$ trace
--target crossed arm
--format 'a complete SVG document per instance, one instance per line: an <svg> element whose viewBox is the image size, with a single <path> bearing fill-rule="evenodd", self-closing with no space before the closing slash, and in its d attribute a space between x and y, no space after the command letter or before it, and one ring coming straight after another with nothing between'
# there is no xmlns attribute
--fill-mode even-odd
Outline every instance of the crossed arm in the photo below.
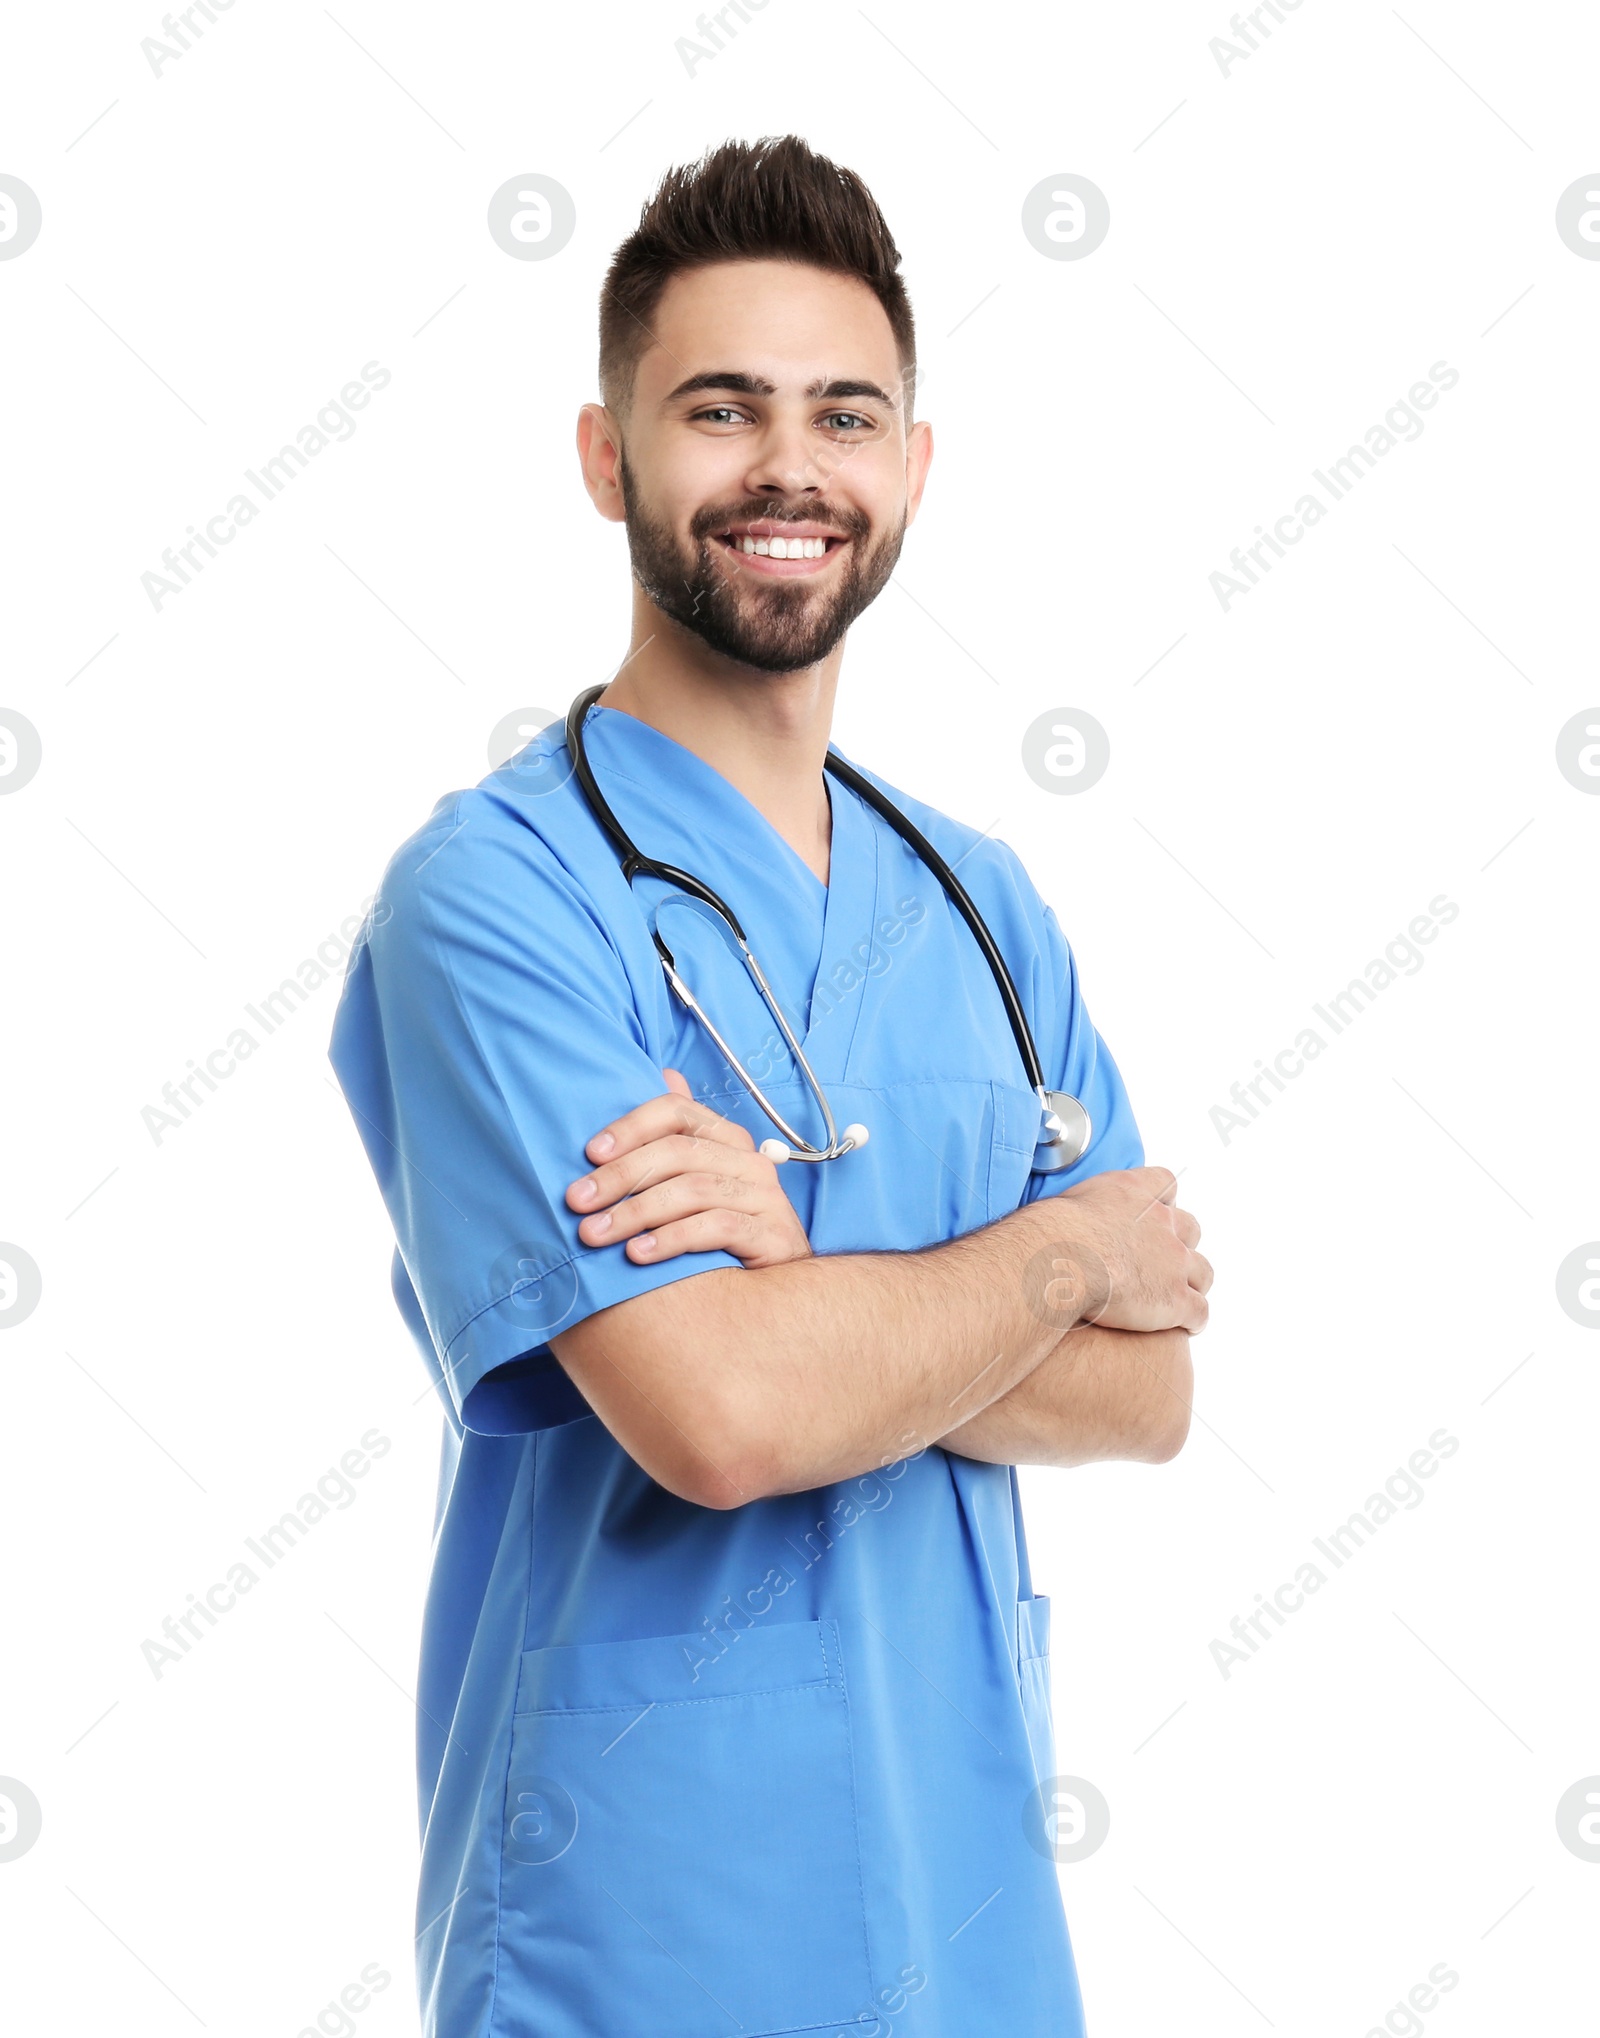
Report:
<svg viewBox="0 0 1600 2038"><path fill-rule="evenodd" d="M1062 1337L1043 1361L993 1404L937 1439L946 1449L986 1462L1035 1464L1070 1467L1103 1460L1169 1461L1182 1447L1188 1434L1194 1386L1187 1329L1140 1332L1082 1323Z"/></svg>
<svg viewBox="0 0 1600 2038"><path fill-rule="evenodd" d="M728 1508L768 1493L805 1490L888 1463L930 1443L987 1462L1073 1465L1111 1457L1163 1462L1186 1436L1192 1387L1187 1338L1205 1326L1211 1267L1196 1251L1199 1225L1175 1205L1173 1177L1161 1168L1115 1171L1023 1208L980 1232L922 1251L815 1256L770 1163L742 1129L693 1101L681 1076L667 1070L668 1090L602 1130L587 1145L592 1169L567 1189L586 1244L619 1244L640 1265L719 1246L742 1261L610 1307L552 1340L557 1355L619 1443L664 1486L703 1505Z"/></svg>

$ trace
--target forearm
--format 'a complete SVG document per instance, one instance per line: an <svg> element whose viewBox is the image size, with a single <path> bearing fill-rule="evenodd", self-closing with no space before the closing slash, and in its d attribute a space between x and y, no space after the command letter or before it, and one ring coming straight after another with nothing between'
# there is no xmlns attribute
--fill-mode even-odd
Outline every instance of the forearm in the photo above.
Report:
<svg viewBox="0 0 1600 2038"><path fill-rule="evenodd" d="M1054 1348L1072 1311L1069 1281L1058 1280L1047 1301L1038 1255L1071 1232L1071 1212L1031 1205L976 1233L921 1252L825 1255L769 1267L706 1273L616 1305L552 1340L558 1356L612 1434L658 1481L704 1505L728 1507L771 1493L808 1490L876 1467L924 1447L1016 1387Z"/></svg>
<svg viewBox="0 0 1600 2038"><path fill-rule="evenodd" d="M1193 1386L1188 1334L1183 1331L1137 1332L1081 1324L1061 1337L1051 1352L1017 1384L937 1439L945 1449L986 1462L1040 1464L1066 1467L1104 1460L1168 1461L1181 1448L1188 1432Z"/></svg>

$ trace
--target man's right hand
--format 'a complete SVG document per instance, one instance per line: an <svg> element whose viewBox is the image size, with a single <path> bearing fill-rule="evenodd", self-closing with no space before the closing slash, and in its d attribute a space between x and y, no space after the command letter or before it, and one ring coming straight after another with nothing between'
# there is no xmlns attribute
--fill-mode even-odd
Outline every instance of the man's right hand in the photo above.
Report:
<svg viewBox="0 0 1600 2038"><path fill-rule="evenodd" d="M1101 1174L1030 1207L1041 1226L1053 1205L1070 1206L1071 1214L1058 1228L1060 1268L1055 1285L1057 1305L1076 1306L1080 1320L1115 1329L1149 1332L1180 1328L1194 1335L1205 1328L1214 1269L1196 1249L1200 1235L1198 1220L1175 1204L1176 1178L1164 1167L1147 1166Z"/></svg>

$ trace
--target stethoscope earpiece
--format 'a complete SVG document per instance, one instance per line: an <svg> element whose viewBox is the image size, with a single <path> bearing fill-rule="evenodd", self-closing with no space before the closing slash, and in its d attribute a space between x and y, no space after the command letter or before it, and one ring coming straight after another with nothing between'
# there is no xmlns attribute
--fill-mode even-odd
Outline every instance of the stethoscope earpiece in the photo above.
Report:
<svg viewBox="0 0 1600 2038"><path fill-rule="evenodd" d="M838 1138L830 1140L829 1148L796 1153L792 1147L781 1140L770 1138L760 1144L758 1151L779 1166L794 1158L813 1160L837 1158L852 1150L866 1146L870 1137L869 1129L858 1121L846 1126ZM752 1085L753 1093L765 1108L764 1101Z"/></svg>

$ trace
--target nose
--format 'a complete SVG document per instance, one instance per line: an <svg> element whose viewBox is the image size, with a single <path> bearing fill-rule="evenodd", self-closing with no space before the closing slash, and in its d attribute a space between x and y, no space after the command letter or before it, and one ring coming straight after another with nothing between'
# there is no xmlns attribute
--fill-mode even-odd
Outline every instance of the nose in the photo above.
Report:
<svg viewBox="0 0 1600 2038"><path fill-rule="evenodd" d="M757 443L751 447L751 458L744 480L750 494L771 497L809 497L821 492L826 477L817 459L817 445L802 417L771 416Z"/></svg>

